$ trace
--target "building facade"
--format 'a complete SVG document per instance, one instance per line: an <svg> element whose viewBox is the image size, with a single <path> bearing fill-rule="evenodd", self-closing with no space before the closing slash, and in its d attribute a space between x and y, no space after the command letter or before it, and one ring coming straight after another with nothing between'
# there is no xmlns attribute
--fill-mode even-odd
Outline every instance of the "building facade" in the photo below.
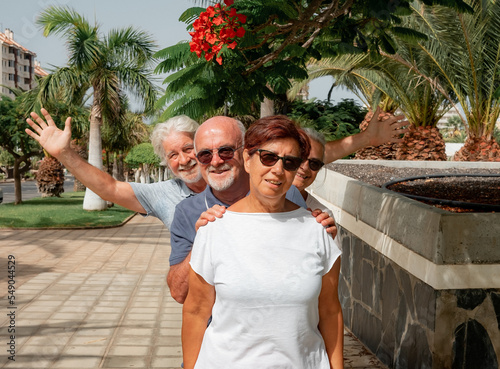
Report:
<svg viewBox="0 0 500 369"><path fill-rule="evenodd" d="M5 29L4 33L0 32L0 73L1 77L0 84L3 85L24 90L30 90L36 86L35 75L42 77L49 74L41 68L39 62L35 61L36 53L27 49L15 41L13 32L9 29ZM14 99L14 94L7 88L2 86L0 89L0 95L6 95Z"/></svg>

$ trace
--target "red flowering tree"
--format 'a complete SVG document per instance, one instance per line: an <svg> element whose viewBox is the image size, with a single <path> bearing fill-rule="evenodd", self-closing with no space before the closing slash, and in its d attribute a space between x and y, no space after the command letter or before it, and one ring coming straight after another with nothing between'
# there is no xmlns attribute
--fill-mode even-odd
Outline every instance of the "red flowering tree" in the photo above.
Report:
<svg viewBox="0 0 500 369"><path fill-rule="evenodd" d="M224 6L219 3L214 6L209 6L205 11L200 14L199 18L194 21L193 26L194 32L189 32L193 40L189 43L190 47L190 51L195 53L200 58L202 55L207 61L211 61L215 56L217 64L222 65L222 59L221 50L225 47L229 49L234 49L237 44L236 38L242 38L245 34L245 30L242 25L246 22L246 15L242 14L238 14L235 8L228 9L235 2L232 0L224 0Z"/></svg>
<svg viewBox="0 0 500 369"><path fill-rule="evenodd" d="M159 107L167 105L162 118L183 114L196 118L217 113L223 108L230 114L255 114L264 98L276 101L282 99L291 85L291 80L301 80L308 77L306 65L309 60L349 53L360 53L378 50L391 54L396 51L394 37L417 38L423 35L413 30L401 27L401 17L410 13L411 0L388 1L356 0L236 0L225 0L223 4L212 5L207 8L190 8L181 15L180 20L188 24L188 29L192 29L190 42L180 43L161 50L154 56L161 60L155 72L170 74L163 83L167 85L164 96L157 102ZM463 0L421 0L427 5L441 4L459 9L471 9Z"/></svg>

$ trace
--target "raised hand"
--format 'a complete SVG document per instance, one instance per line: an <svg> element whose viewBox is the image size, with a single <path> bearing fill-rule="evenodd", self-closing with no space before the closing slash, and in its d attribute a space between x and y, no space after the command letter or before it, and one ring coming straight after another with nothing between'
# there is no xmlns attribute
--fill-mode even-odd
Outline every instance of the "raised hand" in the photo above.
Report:
<svg viewBox="0 0 500 369"><path fill-rule="evenodd" d="M35 112L31 112L32 119L29 118L25 120L33 130L27 129L25 131L26 133L40 143L43 148L51 155L57 158L61 155L62 152L70 148L71 134L71 117L68 117L65 122L65 126L64 130L58 129L49 113L43 107L41 110L45 120L39 116Z"/></svg>
<svg viewBox="0 0 500 369"><path fill-rule="evenodd" d="M379 120L380 109L378 106L365 132L369 139L369 146L377 146L388 143L397 143L402 141L402 135L409 131L407 127L409 124L404 115L393 116L383 121Z"/></svg>

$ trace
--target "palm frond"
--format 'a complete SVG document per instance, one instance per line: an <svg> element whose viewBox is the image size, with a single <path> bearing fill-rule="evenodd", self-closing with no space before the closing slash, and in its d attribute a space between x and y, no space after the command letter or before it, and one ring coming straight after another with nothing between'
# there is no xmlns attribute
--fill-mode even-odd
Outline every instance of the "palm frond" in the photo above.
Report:
<svg viewBox="0 0 500 369"><path fill-rule="evenodd" d="M157 52L154 57L158 59L163 59L158 65L155 69L155 73L169 73L191 65L197 62L198 58L195 53L191 53L189 43L184 41L169 47L163 49Z"/></svg>
<svg viewBox="0 0 500 369"><path fill-rule="evenodd" d="M207 9L206 8L200 7L191 7L184 11L179 18L179 22L180 21L187 24L191 24L196 19L201 15L199 14L203 12Z"/></svg>
<svg viewBox="0 0 500 369"><path fill-rule="evenodd" d="M494 124L500 113L500 103L495 97L495 92L499 87L500 35L498 31L500 24L500 4L496 1L470 1L471 6L475 9L473 13L461 14L445 8L437 7L432 12L420 9L418 13L421 19L425 19L424 23L434 37L419 46L425 52L439 70L443 81L447 84L457 98L464 113L471 133L476 136L491 135L494 128Z"/></svg>
<svg viewBox="0 0 500 369"><path fill-rule="evenodd" d="M105 39L106 49L111 52L114 56L120 60L126 59L133 60L135 64L142 65L150 61L154 54L154 50L156 46L152 37L149 33L130 27L119 29L114 29L110 31Z"/></svg>
<svg viewBox="0 0 500 369"><path fill-rule="evenodd" d="M91 30L90 23L82 16L73 9L69 7L57 6L50 6L39 15L36 22L39 26L43 27L43 35L46 37L53 33L58 34L66 34L73 31L75 28L86 29L89 33Z"/></svg>
<svg viewBox="0 0 500 369"><path fill-rule="evenodd" d="M155 103L159 94L159 88L153 83L154 79L151 74L140 68L129 66L129 67L115 70L124 89L131 92L138 97L144 108L145 115L154 113L155 107Z"/></svg>

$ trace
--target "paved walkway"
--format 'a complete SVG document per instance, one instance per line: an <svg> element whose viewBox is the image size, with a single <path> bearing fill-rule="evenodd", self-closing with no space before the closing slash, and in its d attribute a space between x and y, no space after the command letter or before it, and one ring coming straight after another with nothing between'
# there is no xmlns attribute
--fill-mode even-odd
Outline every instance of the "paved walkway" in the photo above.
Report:
<svg viewBox="0 0 500 369"><path fill-rule="evenodd" d="M61 369L90 368L179 368L182 361L180 333L182 307L172 299L165 281L170 250L168 230L156 219L136 216L124 226L116 228L85 230L0 230L0 364L0 368L57 368ZM345 368L386 368L362 346L356 338L346 332L345 341ZM15 257L15 276L9 273L9 258ZM16 288L9 293L9 284Z"/></svg>

